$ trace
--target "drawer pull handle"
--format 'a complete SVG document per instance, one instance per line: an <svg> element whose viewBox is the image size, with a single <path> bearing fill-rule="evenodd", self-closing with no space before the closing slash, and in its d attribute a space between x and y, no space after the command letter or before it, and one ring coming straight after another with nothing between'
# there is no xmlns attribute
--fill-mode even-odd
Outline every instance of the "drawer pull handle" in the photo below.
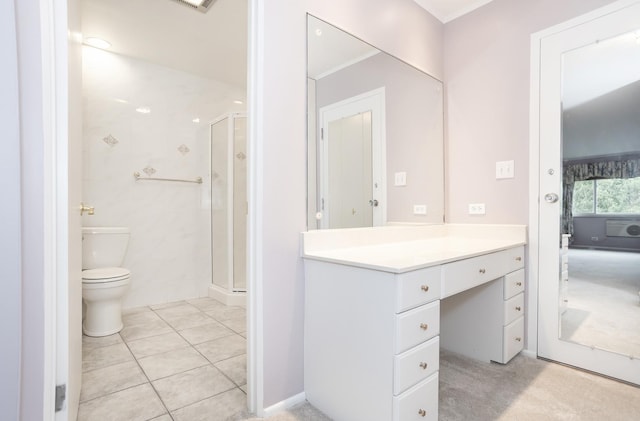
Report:
<svg viewBox="0 0 640 421"><path fill-rule="evenodd" d="M487 271L483 268L479 270L479 273L483 274Z"/></svg>
<svg viewBox="0 0 640 421"><path fill-rule="evenodd" d="M424 323L421 323L420 326L421 329L426 331L428 328L428 324Z"/></svg>
<svg viewBox="0 0 640 421"><path fill-rule="evenodd" d="M517 342L521 342L522 338L520 337L516 337L515 339Z"/></svg>
<svg viewBox="0 0 640 421"><path fill-rule="evenodd" d="M426 411L422 409L421 408L418 412L419 415L423 417L427 416L426 415Z"/></svg>
<svg viewBox="0 0 640 421"><path fill-rule="evenodd" d="M515 309L517 311L521 311L521 307L520 306L516 306Z"/></svg>
<svg viewBox="0 0 640 421"><path fill-rule="evenodd" d="M422 362L418 365L423 369L426 369L428 365L426 362Z"/></svg>
<svg viewBox="0 0 640 421"><path fill-rule="evenodd" d="M427 285L422 285L421 288L422 291L427 292L429 291L429 286Z"/></svg>
<svg viewBox="0 0 640 421"><path fill-rule="evenodd" d="M514 259L519 262L522 261L522 257L519 256Z"/></svg>
<svg viewBox="0 0 640 421"><path fill-rule="evenodd" d="M522 282L516 282L516 286L520 287L521 285L522 287Z"/></svg>

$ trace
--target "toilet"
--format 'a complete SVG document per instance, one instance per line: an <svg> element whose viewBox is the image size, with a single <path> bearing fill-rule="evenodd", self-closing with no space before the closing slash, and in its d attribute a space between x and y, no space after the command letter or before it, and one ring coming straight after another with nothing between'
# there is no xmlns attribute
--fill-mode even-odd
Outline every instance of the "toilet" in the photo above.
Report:
<svg viewBox="0 0 640 421"><path fill-rule="evenodd" d="M123 328L122 317L122 300L130 285L130 270L120 267L123 262L125 256L130 235L130 230L125 227L83 227L82 232L83 237L82 250L82 296L86 306L86 313L83 325L83 333L88 336L97 337L110 335L118 332Z"/></svg>

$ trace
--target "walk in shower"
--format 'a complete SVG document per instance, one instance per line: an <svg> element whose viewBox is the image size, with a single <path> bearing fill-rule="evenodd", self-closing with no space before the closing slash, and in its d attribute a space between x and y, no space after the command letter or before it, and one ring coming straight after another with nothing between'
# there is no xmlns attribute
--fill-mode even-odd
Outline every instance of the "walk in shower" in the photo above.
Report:
<svg viewBox="0 0 640 421"><path fill-rule="evenodd" d="M212 246L212 284L210 296L230 305L244 305L246 289L246 247L247 225L247 154L246 113L230 113L219 117L211 123L211 170Z"/></svg>

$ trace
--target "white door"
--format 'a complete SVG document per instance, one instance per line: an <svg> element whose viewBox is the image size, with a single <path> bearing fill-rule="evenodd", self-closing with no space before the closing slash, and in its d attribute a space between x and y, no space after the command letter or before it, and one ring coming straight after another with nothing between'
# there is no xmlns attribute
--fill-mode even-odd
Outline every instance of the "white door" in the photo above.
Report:
<svg viewBox="0 0 640 421"><path fill-rule="evenodd" d="M384 87L322 108L319 113L321 131L319 152L320 156L320 189L318 202L322 216L321 228L347 228L383 225L386 217L385 156Z"/></svg>
<svg viewBox="0 0 640 421"><path fill-rule="evenodd" d="M540 37L539 50L540 65L539 90L539 176L538 213L539 219L537 248L531 251L532 255L538 255L538 280L539 296L538 319L538 352L539 356L630 382L640 385L640 355L629 355L584 341L575 341L561 331L562 319L566 309L564 286L572 269L572 261L561 261L561 247L563 195L563 143L568 141L567 127L570 120L576 114L568 112L570 106L586 104L629 83L614 80L621 66L605 74L589 76L596 65L592 64L570 77L584 77L585 83L579 91L580 99L570 105L568 97L572 80L568 80L568 68L576 54L587 51L600 54L607 45L630 41L637 48L627 58L640 63L640 49L635 31L640 30L640 2L623 1L604 9L603 13L593 14L586 19ZM611 151L613 140L609 138L591 146L581 145L586 148L607 145ZM536 247L534 230L532 247ZM640 79L640 73L636 72L635 79ZM583 317L589 317L588 312L583 312ZM614 324L610 329L618 329Z"/></svg>
<svg viewBox="0 0 640 421"><path fill-rule="evenodd" d="M328 152L328 188L324 196L327 216L331 228L345 228L373 226L374 194L371 155L371 111L362 113L328 122L328 131L325 135Z"/></svg>
<svg viewBox="0 0 640 421"><path fill-rule="evenodd" d="M81 271L82 267L81 210L82 154L82 59L81 54L80 9L78 0L57 3L54 12L55 89L56 153L55 177L56 239L55 356L55 385L65 385L65 399L60 410L56 412L55 419L61 421L76 420L80 396L82 357L82 292Z"/></svg>

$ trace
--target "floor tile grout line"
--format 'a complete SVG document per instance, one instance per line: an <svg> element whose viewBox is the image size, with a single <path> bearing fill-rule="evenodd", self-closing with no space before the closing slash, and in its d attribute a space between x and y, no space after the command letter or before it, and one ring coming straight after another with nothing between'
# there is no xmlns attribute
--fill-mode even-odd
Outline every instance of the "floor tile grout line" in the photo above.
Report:
<svg viewBox="0 0 640 421"><path fill-rule="evenodd" d="M151 380L129 347L129 346L123 338L122 338L129 351L134 358L134 359L140 370L147 380L150 386L158 398L160 402L166 411L166 412L171 418L173 421L173 417L171 415L169 410L164 401L157 390L156 389Z"/></svg>

